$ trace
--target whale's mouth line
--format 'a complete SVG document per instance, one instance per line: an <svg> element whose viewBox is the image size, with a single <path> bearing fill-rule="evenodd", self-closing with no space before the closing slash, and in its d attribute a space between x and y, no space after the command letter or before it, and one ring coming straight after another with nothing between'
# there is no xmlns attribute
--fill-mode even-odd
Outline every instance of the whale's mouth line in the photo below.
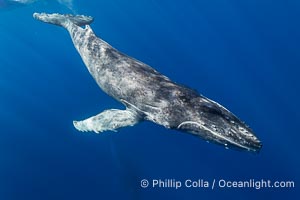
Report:
<svg viewBox="0 0 300 200"><path fill-rule="evenodd" d="M238 143L218 133L217 132L210 129L198 122L192 121L187 121L180 123L177 128L178 129L179 129L183 126L189 124L191 124L199 126L199 128L205 131L207 131L217 138L222 140L226 141L232 145L233 145L240 148L250 151L258 151L256 150L248 147ZM224 144L227 149L228 144L226 143L224 143ZM219 141L218 143L220 143Z"/></svg>

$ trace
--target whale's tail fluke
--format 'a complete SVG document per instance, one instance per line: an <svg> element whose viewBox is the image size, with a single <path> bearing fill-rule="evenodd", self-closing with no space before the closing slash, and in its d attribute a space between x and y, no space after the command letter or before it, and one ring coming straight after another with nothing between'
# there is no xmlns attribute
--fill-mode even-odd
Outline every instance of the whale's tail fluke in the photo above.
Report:
<svg viewBox="0 0 300 200"><path fill-rule="evenodd" d="M62 14L55 13L51 14L43 13L34 13L33 16L34 18L43 22L52 24L60 26L66 26L64 25L68 22L71 22L79 26L82 26L91 24L93 21L93 17L89 16L80 15Z"/></svg>

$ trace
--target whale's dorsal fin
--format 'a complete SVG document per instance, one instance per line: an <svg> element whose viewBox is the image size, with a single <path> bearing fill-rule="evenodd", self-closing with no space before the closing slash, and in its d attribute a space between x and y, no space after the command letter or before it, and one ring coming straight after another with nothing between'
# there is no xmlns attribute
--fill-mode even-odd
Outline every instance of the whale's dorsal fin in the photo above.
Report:
<svg viewBox="0 0 300 200"><path fill-rule="evenodd" d="M93 131L97 133L109 130L111 131L115 131L119 128L125 127L128 126L132 126L138 123L141 119L139 115L134 111L130 109L123 110L113 109L109 109L111 110L106 110L97 115L81 121L73 121L73 123L76 129L80 131Z"/></svg>

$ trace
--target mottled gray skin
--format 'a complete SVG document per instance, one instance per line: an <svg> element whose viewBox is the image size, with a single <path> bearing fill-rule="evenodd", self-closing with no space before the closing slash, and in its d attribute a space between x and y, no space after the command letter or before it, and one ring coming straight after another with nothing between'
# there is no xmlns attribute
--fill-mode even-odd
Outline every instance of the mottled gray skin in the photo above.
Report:
<svg viewBox="0 0 300 200"><path fill-rule="evenodd" d="M101 89L114 98L122 103L128 108L136 113L140 121L144 120L148 120L161 125L167 128L188 132L201 137L206 140L225 145L225 147L238 147L236 148L257 152L261 147L260 141L256 138L251 129L225 108L217 103L199 94L193 90L175 83L149 66L120 52L95 35L90 27L81 28L70 21L66 21L63 25L69 32L75 46L82 58L89 71Z"/></svg>

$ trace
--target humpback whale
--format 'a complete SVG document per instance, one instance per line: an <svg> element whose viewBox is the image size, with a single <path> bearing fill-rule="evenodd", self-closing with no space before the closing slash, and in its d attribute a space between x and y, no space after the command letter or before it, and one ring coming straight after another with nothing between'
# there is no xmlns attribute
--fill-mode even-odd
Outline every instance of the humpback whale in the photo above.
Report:
<svg viewBox="0 0 300 200"><path fill-rule="evenodd" d="M36 3L44 3L41 5L49 5L50 3L57 2L62 5L66 7L73 12L74 12L73 0L54 0L56 1L50 0L0 0L0 9L10 9L17 8L22 6L30 5Z"/></svg>
<svg viewBox="0 0 300 200"><path fill-rule="evenodd" d="M0 0L0 8L14 7L24 5L30 4L36 2L36 0Z"/></svg>
<svg viewBox="0 0 300 200"><path fill-rule="evenodd" d="M63 27L68 31L74 44L89 72L102 90L125 106L125 110L113 109L109 109L87 119L80 121L73 121L75 128L80 131L93 131L97 133L110 130L115 131L120 128L134 125L142 121L147 120L163 126L169 129L173 129L189 133L208 141L223 145L227 148L234 148L253 152L257 152L261 149L262 144L249 127L226 108L191 89L176 83L146 64L122 53L103 40L96 36L89 25L93 22L93 18L89 16L79 15L60 14L34 13L33 17L38 20Z"/></svg>

